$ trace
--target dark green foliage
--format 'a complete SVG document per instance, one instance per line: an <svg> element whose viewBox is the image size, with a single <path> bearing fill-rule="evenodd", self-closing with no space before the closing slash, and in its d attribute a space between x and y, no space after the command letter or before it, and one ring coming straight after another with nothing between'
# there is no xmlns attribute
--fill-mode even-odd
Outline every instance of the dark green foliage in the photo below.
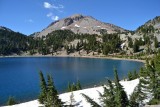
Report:
<svg viewBox="0 0 160 107"><path fill-rule="evenodd" d="M129 107L139 107L139 103L137 101L137 92L133 92L130 96L129 105Z"/></svg>
<svg viewBox="0 0 160 107"><path fill-rule="evenodd" d="M13 105L17 104L16 99L15 101L14 97L9 97L8 102L7 100L7 105Z"/></svg>
<svg viewBox="0 0 160 107"><path fill-rule="evenodd" d="M133 47L133 51L136 52L140 51L139 50L139 46L138 41L139 40L135 39Z"/></svg>
<svg viewBox="0 0 160 107"><path fill-rule="evenodd" d="M133 78L132 72L129 71L128 74L128 79L129 81L134 79Z"/></svg>
<svg viewBox="0 0 160 107"><path fill-rule="evenodd" d="M38 99L41 104L45 104L45 102L47 98L47 86L42 72L40 70L39 74L40 80L40 85L41 91L39 97L39 99Z"/></svg>
<svg viewBox="0 0 160 107"><path fill-rule="evenodd" d="M103 97L102 98L102 101L106 107L115 107L116 106L115 97L115 91L114 86L110 80L106 80L108 81L108 84L109 88L105 87L104 88L104 94L99 96Z"/></svg>
<svg viewBox="0 0 160 107"><path fill-rule="evenodd" d="M150 100L148 104L151 105L159 105L160 104L160 100L158 99L154 99L154 98Z"/></svg>
<svg viewBox="0 0 160 107"><path fill-rule="evenodd" d="M86 101L90 103L92 107L101 107L101 106L88 96L84 94L81 95L86 99Z"/></svg>
<svg viewBox="0 0 160 107"><path fill-rule="evenodd" d="M133 72L129 71L128 74L128 78L129 82L131 80L133 80L139 77L138 73L137 73L135 69Z"/></svg>
<svg viewBox="0 0 160 107"><path fill-rule="evenodd" d="M112 84L112 83L109 79L108 81L108 85L106 88L104 85L104 92L103 94L99 93L101 98L100 98L103 103L103 106L106 107L127 107L129 105L129 101L127 96L122 86L119 82L119 79L116 68L114 71L114 75L115 79L114 80L114 84ZM83 94L82 94L91 105L95 107L99 107L99 105L89 97Z"/></svg>
<svg viewBox="0 0 160 107"><path fill-rule="evenodd" d="M80 90L82 89L79 79L75 85L74 83L72 84L68 83L67 91L70 92Z"/></svg>
<svg viewBox="0 0 160 107"><path fill-rule="evenodd" d="M133 48L133 41L131 37L128 37L128 46L131 48Z"/></svg>
<svg viewBox="0 0 160 107"><path fill-rule="evenodd" d="M140 81L139 90L145 94L147 91L147 93L151 93L151 94L153 98L153 99L150 100L149 104L157 104L158 102L159 100L160 102L160 89L159 82L160 84L160 80L159 76L160 78L159 69L160 64L159 62L160 58L159 55L160 57L159 53L158 55L154 57L151 61L146 61L146 66L145 68L140 70L140 75L141 77ZM140 102L141 100L144 101L142 99L146 98L148 96L146 96L142 94L142 96L139 96Z"/></svg>
<svg viewBox="0 0 160 107"><path fill-rule="evenodd" d="M102 48L103 54L107 55L109 52L112 53L119 52L120 48L121 40L119 36L117 35L119 34L104 34L102 38L103 40L103 44L102 45L103 47Z"/></svg>
<svg viewBox="0 0 160 107"><path fill-rule="evenodd" d="M43 75L42 72L38 73L40 74L40 78L41 90L39 97L39 101L42 105L43 103L45 107L53 107L51 106L58 107L62 107L62 103L63 104L59 98L58 97L58 93L56 89L55 88L53 80L51 75L47 75L47 85L46 83Z"/></svg>
<svg viewBox="0 0 160 107"><path fill-rule="evenodd" d="M158 39L157 41L157 37L155 37L154 40L154 47L157 48L158 48L159 44Z"/></svg>
<svg viewBox="0 0 160 107"><path fill-rule="evenodd" d="M154 33L155 30L153 26L152 25L146 26L148 25L142 25L144 26L140 26L137 30L138 32L146 34L147 33Z"/></svg>
<svg viewBox="0 0 160 107"><path fill-rule="evenodd" d="M47 101L45 106L48 107L56 106L57 107L61 107L62 106L62 102L61 101L58 97L58 93L54 86L53 80L51 76L52 75L47 75L47 84L48 82L47 87Z"/></svg>
<svg viewBox="0 0 160 107"><path fill-rule="evenodd" d="M123 88L123 86L119 83L119 79L116 68L114 71L114 75L115 79L114 80L116 89L115 87L115 91L116 91L115 97L115 101L117 105L115 106L120 107L127 107L129 103L128 98Z"/></svg>
<svg viewBox="0 0 160 107"><path fill-rule="evenodd" d="M65 42L67 42L68 40L68 42L72 41L75 37L75 35L72 31L68 30L58 30L54 31L46 36L46 41L47 47L52 47L54 51L55 51L62 48L63 47L65 47Z"/></svg>
<svg viewBox="0 0 160 107"><path fill-rule="evenodd" d="M16 32L5 30L1 30L0 28L0 55L9 55L14 53L19 54L22 52L20 51L24 51L28 50L30 42L32 41L32 38L31 37L27 37L26 35Z"/></svg>
<svg viewBox="0 0 160 107"><path fill-rule="evenodd" d="M78 79L76 86L77 90L81 90L82 88L79 80Z"/></svg>

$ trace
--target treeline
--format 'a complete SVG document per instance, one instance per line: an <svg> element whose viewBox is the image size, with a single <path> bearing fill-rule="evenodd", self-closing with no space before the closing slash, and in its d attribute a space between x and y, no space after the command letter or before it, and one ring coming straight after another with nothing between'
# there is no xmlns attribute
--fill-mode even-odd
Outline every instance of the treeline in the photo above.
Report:
<svg viewBox="0 0 160 107"><path fill-rule="evenodd" d="M58 31L53 31L53 32L47 35L45 39L41 39L41 43L38 48L39 51L38 52L44 55L47 54L52 54L55 52L59 51L63 49L65 49L67 53L68 54L76 52L78 52L81 50L83 50L87 52L87 55L89 52L93 52L102 53L106 55L109 53L119 52L121 50L120 48L121 40L118 34L104 34L101 36L94 34L76 34L69 30L56 30ZM78 43L74 44L71 44L69 43L75 40L78 40ZM100 39L102 40L97 40Z"/></svg>
<svg viewBox="0 0 160 107"><path fill-rule="evenodd" d="M28 45L33 39L24 35L23 34L11 31L4 30L0 30L0 55L9 55L14 53L16 54L20 54L21 51L25 51L29 50L29 45Z"/></svg>
<svg viewBox="0 0 160 107"><path fill-rule="evenodd" d="M101 36L94 34L93 35L87 34L76 34L69 30L60 30L54 31L46 36L46 37L39 38L35 38L30 36L26 36L20 33L15 32L11 31L4 30L0 30L0 55L7 55L16 54L20 54L24 52L28 52L32 55L36 53L42 54L43 55L52 54L63 49L65 49L67 53L68 54L76 52L78 52L81 50L83 50L87 52L87 53L92 52L96 52L105 54L112 53L120 51L120 47L121 41L118 35L119 34L104 34ZM74 44L71 44L69 43L77 39L78 41L79 39L78 43ZM97 39L102 39L100 40Z"/></svg>
<svg viewBox="0 0 160 107"><path fill-rule="evenodd" d="M57 30L50 33L45 37L39 37L35 38L32 36L27 36L16 32L4 30L0 30L0 55L8 55L17 54L19 55L26 52L28 54L33 55L37 53L43 55L51 54L52 55L58 52L59 51L66 51L67 55L72 53L77 52L81 55L81 51L85 51L88 54L92 52L93 53L106 55L115 53L119 53L123 54L124 50L122 49L121 45L124 41L121 40L119 34L111 34L103 33L102 35L90 34L76 34L69 30ZM134 53L141 51L139 46L143 46L147 47L147 53L151 54L154 52L151 48L153 42L154 44L155 49L159 47L159 43L157 38L152 35L148 36L148 34L143 34L145 35L141 38L137 39L133 39L130 37L128 37L128 47L126 48L132 48ZM74 41L78 41L79 42L74 42Z"/></svg>

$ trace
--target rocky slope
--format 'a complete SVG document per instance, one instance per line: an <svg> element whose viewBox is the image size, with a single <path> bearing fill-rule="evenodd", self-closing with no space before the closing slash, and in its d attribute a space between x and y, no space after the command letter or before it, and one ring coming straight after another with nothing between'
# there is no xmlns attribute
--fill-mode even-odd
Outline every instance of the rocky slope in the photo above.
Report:
<svg viewBox="0 0 160 107"><path fill-rule="evenodd" d="M99 21L94 18L90 16L85 16L78 14L74 14L76 15L70 16L70 17L59 20L52 23L46 28L39 33L36 37L40 37L45 36L49 33L51 33L53 31L58 30L62 30L67 29L73 31L75 33L81 33L96 34L100 34L104 32L111 33L125 32L126 30L117 26L116 26L112 24L106 23Z"/></svg>

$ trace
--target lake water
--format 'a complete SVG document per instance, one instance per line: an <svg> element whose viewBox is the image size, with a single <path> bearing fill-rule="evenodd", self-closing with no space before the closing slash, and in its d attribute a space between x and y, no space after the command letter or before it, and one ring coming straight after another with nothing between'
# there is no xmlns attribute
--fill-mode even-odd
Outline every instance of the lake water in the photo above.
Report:
<svg viewBox="0 0 160 107"><path fill-rule="evenodd" d="M39 71L41 70L44 74L46 77L46 74L52 74L54 79L55 85L59 93L65 92L66 91L68 82L72 83L78 81L76 80L80 80L82 86L84 87L88 87L104 83L106 80L106 78L113 79L113 71L114 67L116 67L120 78L126 77L129 70L135 70L133 69L139 70L144 64L140 62L129 61L123 60L98 59L86 58L82 58L60 57L28 57L26 58L0 58L0 105L4 104L7 100L9 96L13 96L17 100L21 102L28 101L35 99L37 99L39 92Z"/></svg>

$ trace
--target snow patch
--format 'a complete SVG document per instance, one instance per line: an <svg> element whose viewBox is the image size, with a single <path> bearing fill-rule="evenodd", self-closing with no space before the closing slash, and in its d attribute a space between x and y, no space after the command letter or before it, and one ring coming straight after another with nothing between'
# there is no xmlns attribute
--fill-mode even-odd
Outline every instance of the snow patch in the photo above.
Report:
<svg viewBox="0 0 160 107"><path fill-rule="evenodd" d="M75 27L81 27L79 25L75 24Z"/></svg>
<svg viewBox="0 0 160 107"><path fill-rule="evenodd" d="M64 26L60 29L65 29L67 27Z"/></svg>
<svg viewBox="0 0 160 107"><path fill-rule="evenodd" d="M121 49L123 49L125 45L125 43L122 43L121 45Z"/></svg>

